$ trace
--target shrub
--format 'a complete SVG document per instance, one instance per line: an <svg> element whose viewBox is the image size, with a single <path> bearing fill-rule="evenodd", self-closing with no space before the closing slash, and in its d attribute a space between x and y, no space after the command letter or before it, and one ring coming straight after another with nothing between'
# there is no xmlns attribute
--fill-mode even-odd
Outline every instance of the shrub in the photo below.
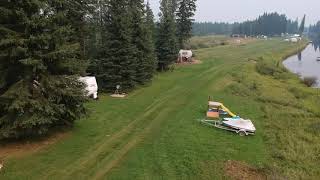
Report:
<svg viewBox="0 0 320 180"><path fill-rule="evenodd" d="M308 93L301 89L294 87L287 89L298 99L303 99L307 97L308 95Z"/></svg>
<svg viewBox="0 0 320 180"><path fill-rule="evenodd" d="M317 84L317 78L315 77L304 77L302 80L302 81L306 86L311 87Z"/></svg>
<svg viewBox="0 0 320 180"><path fill-rule="evenodd" d="M33 136L38 136L45 135L49 130L59 126L71 127L75 121L85 114L85 109L84 104L87 99L84 95L84 84L77 81L77 77L55 76L49 76L41 79L38 85L30 87L26 81L21 81L12 86L7 92L0 97L0 107L2 112L0 118L0 140L12 138L23 138Z"/></svg>
<svg viewBox="0 0 320 180"><path fill-rule="evenodd" d="M194 49L199 49L199 46L196 44L192 44L191 47L191 49L196 50Z"/></svg>
<svg viewBox="0 0 320 180"><path fill-rule="evenodd" d="M198 47L201 49L204 48L209 48L210 46L209 45L204 43L200 43L199 45L198 43Z"/></svg>
<svg viewBox="0 0 320 180"><path fill-rule="evenodd" d="M271 63L267 63L263 61L259 61L256 65L257 72L263 75L268 75L273 76L276 72L280 72L279 71L276 66L272 65Z"/></svg>
<svg viewBox="0 0 320 180"><path fill-rule="evenodd" d="M219 44L223 46L225 45L228 45L228 42L227 41L223 41Z"/></svg>

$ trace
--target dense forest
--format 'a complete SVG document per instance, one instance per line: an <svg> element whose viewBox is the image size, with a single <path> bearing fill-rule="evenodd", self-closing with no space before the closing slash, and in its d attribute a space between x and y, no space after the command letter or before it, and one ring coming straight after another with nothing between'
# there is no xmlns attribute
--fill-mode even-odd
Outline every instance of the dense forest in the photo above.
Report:
<svg viewBox="0 0 320 180"><path fill-rule="evenodd" d="M299 26L298 19L293 21L287 18L284 14L272 13L265 13L257 18L257 19L240 23L236 22L237 23L228 23L218 22L214 23L208 22L198 22L193 24L193 35L200 35L223 34L228 35L232 34L251 35L269 35L271 36L276 35L280 35L283 33L287 33L292 34L299 33Z"/></svg>
<svg viewBox="0 0 320 180"><path fill-rule="evenodd" d="M154 16L149 4L145 4L144 0L92 0L88 1L78 0L27 0L23 1L5 0L0 2L0 88L0 139L27 137L25 136L46 134L52 127L71 126L77 120L86 113L84 106L86 100L83 83L79 82L79 77L89 75L96 76L100 90L106 92L113 91L116 85L121 85L122 89L128 91L151 80L156 70L167 70L169 65L177 59L178 50L187 44L191 35L193 16L196 9L195 0L161 0L159 23L155 23Z"/></svg>

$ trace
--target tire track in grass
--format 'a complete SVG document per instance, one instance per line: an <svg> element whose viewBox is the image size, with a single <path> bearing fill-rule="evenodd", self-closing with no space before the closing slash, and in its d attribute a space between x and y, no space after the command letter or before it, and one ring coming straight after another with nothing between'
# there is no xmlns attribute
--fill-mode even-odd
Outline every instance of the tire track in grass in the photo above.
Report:
<svg viewBox="0 0 320 180"><path fill-rule="evenodd" d="M176 87L167 91L167 92L166 96L159 98L154 101L146 108L146 112L138 117L123 128L118 132L113 135L107 140L101 143L97 143L95 147L94 147L90 149L94 149L91 151L87 151L86 155L85 155L77 161L71 164L63 170L63 174L67 174L67 176L72 174L76 171L81 171L81 169L87 169L93 166L100 154L103 154L106 150L110 150L114 149L114 144L117 144L117 142L121 142L121 140L134 131L136 127L139 123L143 123L143 121L148 120L146 117L150 116L172 97L176 96L177 93L181 87ZM79 166L76 169L75 166ZM177 92L175 93L172 92Z"/></svg>
<svg viewBox="0 0 320 180"><path fill-rule="evenodd" d="M135 136L122 148L116 152L116 153L115 157L108 162L102 167L100 167L100 169L95 175L92 179L101 179L106 175L125 158L125 155L140 142L155 128L158 128L160 124L164 121L165 121L165 118L162 119L158 117L163 114L168 114L176 109L172 109L171 106L167 106L167 108L163 109L162 108L162 113L159 115L152 121L150 123L141 133ZM190 94L194 93L196 93L191 90L187 88L182 88L183 90L182 92L178 92L175 94L179 94L182 98L183 102L187 102L189 98L188 98ZM218 67L214 67L202 73L198 74L198 78L204 76L207 78L204 78L209 80L213 77L208 76L206 76ZM193 85L200 84L203 86L207 83L203 81L199 81ZM178 101L174 101L174 103L169 105L173 106L177 103L182 103ZM221 71L216 71L213 73L217 73Z"/></svg>
<svg viewBox="0 0 320 180"><path fill-rule="evenodd" d="M92 151L87 151L87 156L85 155L77 161L71 164L62 171L63 177L70 177L73 175L77 175L77 172L83 172L93 167L97 164L100 164L101 160L99 157L101 155L105 155L104 153L116 149L124 138L135 130L136 126L145 121L147 117L159 109L165 103L170 99L178 95L185 94L179 91L183 90L185 85L189 86L191 84L184 84L184 86L180 86L170 89L166 93L162 93L166 96L157 99L146 108L147 112L143 114L137 118L125 127L115 134L109 139L102 143L97 143L95 147L94 146ZM122 148L121 148L115 152L108 153L104 159L108 159L111 156L115 154L119 154L124 156L129 150L137 144L137 140L133 139ZM195 79L199 79L201 77L211 73L216 73L218 72L213 70L219 69L219 66L215 66L191 78ZM116 160L119 159L119 155L118 157L111 161L110 165L106 166L108 170L107 172L114 167ZM50 175L56 175L55 171ZM51 177L49 174L46 178ZM148 128L148 123L146 123L146 124Z"/></svg>
<svg viewBox="0 0 320 180"><path fill-rule="evenodd" d="M107 174L124 159L128 152L144 139L154 128L158 128L161 124L163 121L163 119L161 119L161 116L170 113L170 108L168 108L164 110L163 109L159 116L155 117L157 118L151 122L143 131L143 132L138 135L134 136L128 143L117 152L114 158L107 162L107 164L99 169L98 173L97 171L93 178L89 178L92 179L103 179L106 174Z"/></svg>

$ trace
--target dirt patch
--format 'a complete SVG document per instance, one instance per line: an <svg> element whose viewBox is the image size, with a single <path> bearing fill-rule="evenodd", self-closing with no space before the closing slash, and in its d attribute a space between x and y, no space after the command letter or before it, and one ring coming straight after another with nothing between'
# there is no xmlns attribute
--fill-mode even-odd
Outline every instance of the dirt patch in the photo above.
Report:
<svg viewBox="0 0 320 180"><path fill-rule="evenodd" d="M112 96L110 97L117 98L124 98L128 95L126 94L113 94L109 96Z"/></svg>
<svg viewBox="0 0 320 180"><path fill-rule="evenodd" d="M12 142L0 142L0 162L4 161L8 158L13 157L22 157L22 156L31 154L39 151L53 144L54 144L70 135L70 133L66 132L57 132L55 133L49 135L49 136L41 138L30 140L23 140Z"/></svg>
<svg viewBox="0 0 320 180"><path fill-rule="evenodd" d="M184 62L176 63L177 66L194 65L197 64L202 64L202 61L194 59L192 61L188 62Z"/></svg>
<svg viewBox="0 0 320 180"><path fill-rule="evenodd" d="M267 178L266 174L261 171L246 164L238 161L231 161L231 160L226 162L224 167L226 175L230 177L235 180L266 180Z"/></svg>

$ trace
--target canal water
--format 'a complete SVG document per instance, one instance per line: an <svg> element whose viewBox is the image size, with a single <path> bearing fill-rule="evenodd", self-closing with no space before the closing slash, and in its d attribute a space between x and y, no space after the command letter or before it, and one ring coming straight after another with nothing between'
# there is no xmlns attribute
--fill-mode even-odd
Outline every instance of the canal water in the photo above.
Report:
<svg viewBox="0 0 320 180"><path fill-rule="evenodd" d="M316 77L318 80L317 87L320 87L320 60L317 60L318 56L320 59L320 44L316 44L312 43L307 46L304 50L297 54L286 59L283 63L286 68L292 72L297 74L301 76L301 78L308 77Z"/></svg>

